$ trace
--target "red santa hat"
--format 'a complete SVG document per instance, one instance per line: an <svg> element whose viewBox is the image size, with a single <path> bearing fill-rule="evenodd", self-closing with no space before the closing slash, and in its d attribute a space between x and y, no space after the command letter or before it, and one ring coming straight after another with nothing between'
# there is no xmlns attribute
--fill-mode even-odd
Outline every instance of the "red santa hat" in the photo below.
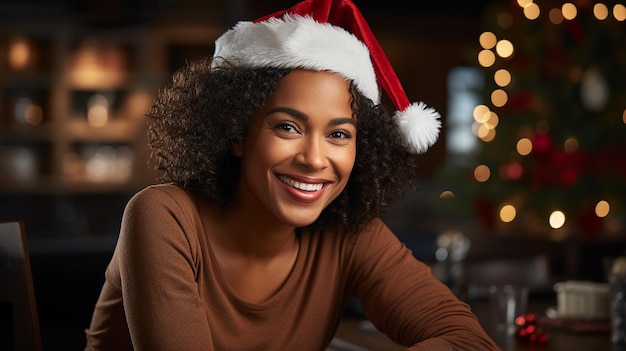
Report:
<svg viewBox="0 0 626 351"><path fill-rule="evenodd" d="M213 67L218 67L226 62L233 65L249 67L298 68L319 71L330 71L353 81L360 92L377 104L380 103L379 85L384 89L397 110L395 115L404 134L408 152L423 153L436 142L441 126L440 113L420 102L411 104L392 66L369 26L356 6L350 0L305 0L286 10L279 11L252 21L241 22L218 38L215 44Z"/></svg>

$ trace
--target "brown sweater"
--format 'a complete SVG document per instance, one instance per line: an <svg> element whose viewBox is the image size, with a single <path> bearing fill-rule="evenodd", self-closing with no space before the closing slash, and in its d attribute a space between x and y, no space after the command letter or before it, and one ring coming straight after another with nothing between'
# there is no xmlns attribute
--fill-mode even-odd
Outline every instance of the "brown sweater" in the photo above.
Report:
<svg viewBox="0 0 626 351"><path fill-rule="evenodd" d="M124 214L119 240L106 274L106 279L87 333L87 350L146 350L150 351L167 350L324 350L333 338L345 304L353 295L359 299L368 317L376 327L399 344L410 346L408 350L445 350L452 349L497 350L465 303L458 301L452 293L431 274L428 266L414 259L411 253L380 220L376 220L355 237L333 232L312 235L301 233L299 253L292 271L283 286L264 303L253 304L239 299L226 285L206 239L212 224L203 222L203 213L208 207L201 199L173 185L156 185L141 191L131 199Z"/></svg>

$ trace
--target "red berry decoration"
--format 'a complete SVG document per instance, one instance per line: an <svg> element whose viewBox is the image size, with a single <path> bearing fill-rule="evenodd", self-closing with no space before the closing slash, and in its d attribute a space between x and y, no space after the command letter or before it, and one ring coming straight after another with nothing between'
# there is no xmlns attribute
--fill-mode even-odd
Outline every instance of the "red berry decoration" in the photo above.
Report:
<svg viewBox="0 0 626 351"><path fill-rule="evenodd" d="M544 345L549 339L548 334L542 329L537 326L537 319L535 313L527 313L521 315L517 317L515 321L517 328L516 336L518 341L522 343L529 344Z"/></svg>

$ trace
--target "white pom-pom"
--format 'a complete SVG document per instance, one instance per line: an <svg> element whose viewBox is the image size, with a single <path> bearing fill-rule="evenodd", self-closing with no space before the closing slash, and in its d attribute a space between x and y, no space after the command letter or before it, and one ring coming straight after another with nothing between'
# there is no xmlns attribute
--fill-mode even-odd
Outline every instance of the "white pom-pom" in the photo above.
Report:
<svg viewBox="0 0 626 351"><path fill-rule="evenodd" d="M440 114L434 109L421 102L410 104L404 111L397 111L395 114L400 127L404 133L408 151L414 153L419 154L423 153L431 146L435 143L439 135L441 125Z"/></svg>

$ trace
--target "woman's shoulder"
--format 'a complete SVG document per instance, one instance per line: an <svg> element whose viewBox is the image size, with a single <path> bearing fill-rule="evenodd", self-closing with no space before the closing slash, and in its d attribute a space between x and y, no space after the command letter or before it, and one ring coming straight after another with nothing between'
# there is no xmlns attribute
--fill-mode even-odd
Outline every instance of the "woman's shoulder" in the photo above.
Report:
<svg viewBox="0 0 626 351"><path fill-rule="evenodd" d="M135 193L131 199L131 201L152 201L162 199L171 199L175 200L180 199L191 199L192 195L189 191L177 185L170 183L163 184L150 185Z"/></svg>
<svg viewBox="0 0 626 351"><path fill-rule="evenodd" d="M164 184L150 185L136 193L132 197L128 202L127 209L138 210L142 210L143 211L156 208L179 208L185 210L197 207L197 200L195 195L191 192L177 185L169 183Z"/></svg>

